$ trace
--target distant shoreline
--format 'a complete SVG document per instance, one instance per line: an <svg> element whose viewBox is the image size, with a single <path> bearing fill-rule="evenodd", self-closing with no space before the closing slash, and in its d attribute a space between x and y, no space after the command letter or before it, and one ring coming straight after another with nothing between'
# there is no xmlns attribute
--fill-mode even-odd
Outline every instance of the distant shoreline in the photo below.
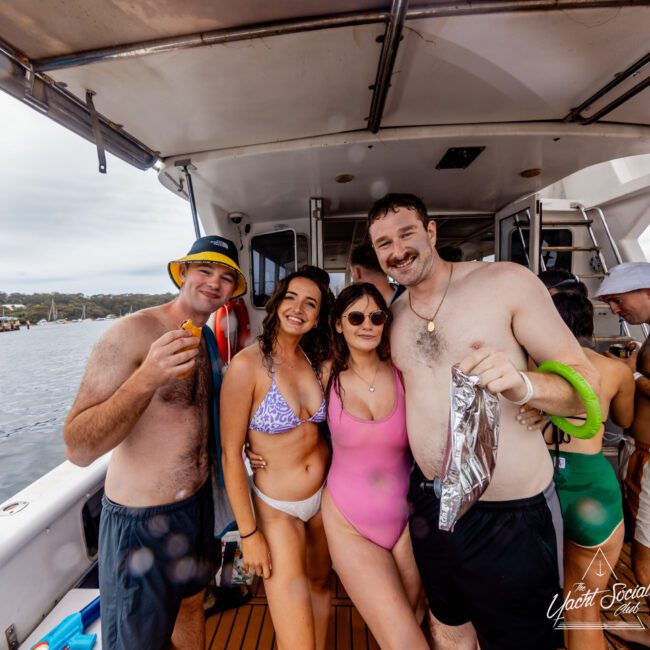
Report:
<svg viewBox="0 0 650 650"><path fill-rule="evenodd" d="M149 307L160 305L173 299L176 295L171 293L159 294L97 294L88 296L81 293L39 293L29 294L0 292L0 315L19 319L23 324L26 320L35 325L40 320L52 321L61 320L68 321L111 317L116 318Z"/></svg>

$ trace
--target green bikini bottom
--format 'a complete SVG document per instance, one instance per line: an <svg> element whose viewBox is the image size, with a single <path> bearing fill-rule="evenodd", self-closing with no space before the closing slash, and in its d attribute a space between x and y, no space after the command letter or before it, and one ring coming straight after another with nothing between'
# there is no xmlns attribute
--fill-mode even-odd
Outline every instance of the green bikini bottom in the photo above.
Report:
<svg viewBox="0 0 650 650"><path fill-rule="evenodd" d="M594 547L604 543L623 519L621 490L613 468L601 452L592 455L572 452L559 452L552 451L551 455L555 466L554 480L561 506L564 523L564 537L579 546Z"/></svg>

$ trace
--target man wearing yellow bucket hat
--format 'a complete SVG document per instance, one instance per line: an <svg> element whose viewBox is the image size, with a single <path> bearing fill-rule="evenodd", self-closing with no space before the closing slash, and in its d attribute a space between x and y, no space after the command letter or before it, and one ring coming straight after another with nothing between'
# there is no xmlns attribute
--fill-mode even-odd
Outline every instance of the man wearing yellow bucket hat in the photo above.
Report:
<svg viewBox="0 0 650 650"><path fill-rule="evenodd" d="M232 294L229 299L234 299L246 293L247 288L245 278L239 267L237 248L233 242L220 236L210 235L196 240L187 255L168 264L168 272L174 284L179 288L183 283L183 268L191 264L217 264L236 272L236 283Z"/></svg>
<svg viewBox="0 0 650 650"><path fill-rule="evenodd" d="M213 373L201 331L211 314L227 301L246 292L246 280L239 267L237 249L231 241L219 236L206 236L195 241L187 255L169 263L168 271L180 294L169 303L140 311L114 323L93 350L80 388L63 430L68 459L83 467L113 449L107 472L100 527L99 562L103 646L112 650L139 648L204 647L203 591L214 573L218 550L214 538L214 509L210 482L208 444L213 387Z"/></svg>

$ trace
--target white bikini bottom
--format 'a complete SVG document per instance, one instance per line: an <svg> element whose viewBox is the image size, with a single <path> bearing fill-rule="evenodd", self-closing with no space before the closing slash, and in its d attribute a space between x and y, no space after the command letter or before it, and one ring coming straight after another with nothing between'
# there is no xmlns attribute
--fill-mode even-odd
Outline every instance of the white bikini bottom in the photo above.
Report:
<svg viewBox="0 0 650 650"><path fill-rule="evenodd" d="M321 505L321 501L324 483L316 493L304 500L298 501L284 501L273 499L261 492L254 483L251 476L249 480L252 491L265 503L275 509L284 512L305 522L309 521L313 517L319 512Z"/></svg>

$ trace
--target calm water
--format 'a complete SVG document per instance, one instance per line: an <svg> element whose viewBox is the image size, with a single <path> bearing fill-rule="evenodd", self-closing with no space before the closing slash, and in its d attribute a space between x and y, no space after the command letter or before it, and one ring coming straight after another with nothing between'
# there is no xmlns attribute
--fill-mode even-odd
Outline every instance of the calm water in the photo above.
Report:
<svg viewBox="0 0 650 650"><path fill-rule="evenodd" d="M87 321L82 323L52 324L23 328L17 332L0 333L0 503L8 498L65 460L61 431L63 423L78 389L87 359L94 344L111 324L111 321Z"/></svg>

